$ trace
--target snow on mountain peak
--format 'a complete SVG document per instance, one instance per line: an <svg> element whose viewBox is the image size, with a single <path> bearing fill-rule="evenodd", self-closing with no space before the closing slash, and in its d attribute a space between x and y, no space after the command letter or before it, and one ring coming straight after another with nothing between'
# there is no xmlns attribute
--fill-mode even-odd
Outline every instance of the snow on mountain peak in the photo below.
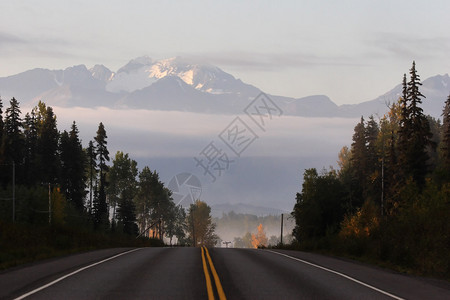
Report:
<svg viewBox="0 0 450 300"><path fill-rule="evenodd" d="M194 70L199 68L198 66L189 64L187 63L181 62L180 58L172 58L161 60L156 62L147 69L147 71L150 77L161 78L168 76L177 76L189 85L193 85L194 75Z"/></svg>
<svg viewBox="0 0 450 300"><path fill-rule="evenodd" d="M151 85L156 81L167 76L175 76L179 78L189 85L198 90L209 93L225 93L224 89L218 87L217 85L229 84L236 81L234 77L218 68L210 65L193 63L180 57L175 57L153 61L150 57L144 56L132 60L123 67L118 70L114 77L107 85L107 90L111 92L116 92L125 91L130 92L141 89Z"/></svg>

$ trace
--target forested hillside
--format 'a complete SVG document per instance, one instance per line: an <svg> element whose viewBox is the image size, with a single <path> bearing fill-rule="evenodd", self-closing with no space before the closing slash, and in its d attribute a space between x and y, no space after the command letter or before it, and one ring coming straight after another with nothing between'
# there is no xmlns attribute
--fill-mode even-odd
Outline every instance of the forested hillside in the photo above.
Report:
<svg viewBox="0 0 450 300"><path fill-rule="evenodd" d="M69 130L58 131L57 118L51 107L41 102L23 117L18 99L12 98L4 112L2 100L0 103L0 266L6 261L15 260L20 261L48 255L52 252L76 251L82 249L123 245L150 245L155 243L147 239L137 241L136 236L146 237L161 241L156 244L162 244L163 237L171 242L173 236L181 243L190 242L185 239L186 216L183 209L175 205L170 192L159 179L159 174L146 166L139 172L135 161L119 150L111 160L107 145L107 136L104 124L100 122L96 134L84 149L75 120Z"/></svg>
<svg viewBox="0 0 450 300"><path fill-rule="evenodd" d="M333 253L354 256L395 266L399 269L408 270L416 273L450 277L450 224L447 220L450 216L450 95L446 101L441 120L424 115L421 105L426 100L420 91L420 79L413 62L408 81L405 73L403 78L402 95L397 102L392 105L389 112L377 120L373 115L355 125L351 147L343 147L339 154L339 170L325 170L308 169L304 172L302 190L297 194L295 207L292 214L296 220L294 234L297 246L303 249L312 249L329 251Z"/></svg>

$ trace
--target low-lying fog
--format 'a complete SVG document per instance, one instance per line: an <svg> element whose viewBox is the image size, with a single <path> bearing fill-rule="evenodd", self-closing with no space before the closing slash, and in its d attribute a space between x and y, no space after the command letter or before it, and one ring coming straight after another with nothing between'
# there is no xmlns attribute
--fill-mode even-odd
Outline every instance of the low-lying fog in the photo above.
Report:
<svg viewBox="0 0 450 300"><path fill-rule="evenodd" d="M53 107L56 115L59 130L70 130L71 123L76 120L84 147L95 137L99 122L104 122L110 154L112 159L117 151L122 151L129 154L131 158L137 161L139 169L148 166L159 173L162 180L167 183L177 174L185 172L192 173L200 179L202 188L201 199L211 205L222 203L242 203L279 209L290 212L294 206L296 192L300 191L304 169L314 167L318 169L336 165L338 151L345 145L350 145L354 127L359 120L343 118L311 118L287 116L274 117L266 120L264 131L246 115L241 115L239 123L233 122L237 116L164 111L126 110L103 108L71 108ZM205 173L205 169L198 165L194 157L206 163L206 154L213 155L211 144L222 156L222 170L217 170L212 165L210 169L212 175ZM232 147L241 147L233 150L239 153L240 158L226 145L227 137L230 145L232 136L227 135L237 123L238 128L236 132L242 132L247 124L247 136L237 139ZM22 108L23 112L30 111Z"/></svg>

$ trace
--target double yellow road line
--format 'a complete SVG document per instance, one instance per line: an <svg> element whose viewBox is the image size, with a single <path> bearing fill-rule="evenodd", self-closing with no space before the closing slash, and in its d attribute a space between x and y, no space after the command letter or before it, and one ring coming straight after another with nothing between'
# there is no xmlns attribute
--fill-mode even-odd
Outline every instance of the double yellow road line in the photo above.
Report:
<svg viewBox="0 0 450 300"><path fill-rule="evenodd" d="M216 288L217 293L220 300L226 300L226 297L221 284L217 273L210 256L208 250L205 246L201 248L202 256L203 268L206 282L208 297L209 300L215 299L214 294L212 283L209 270L208 269L208 262L209 264L209 268L213 276ZM206 253L207 261L205 258L205 252Z"/></svg>

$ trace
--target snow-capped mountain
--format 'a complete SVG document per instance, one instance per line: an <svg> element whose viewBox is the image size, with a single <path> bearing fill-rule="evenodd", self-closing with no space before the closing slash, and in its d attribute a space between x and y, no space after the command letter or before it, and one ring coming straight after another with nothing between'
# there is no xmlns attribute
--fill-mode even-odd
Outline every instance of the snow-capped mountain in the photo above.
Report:
<svg viewBox="0 0 450 300"><path fill-rule="evenodd" d="M113 72L103 65L96 65L89 70L83 65L71 67L61 70L36 69L0 79L0 93L4 100L15 96L22 104L34 104L41 99L49 105L70 106L85 106L90 107L99 106L175 110L220 113L230 113L240 111L245 105L244 100L248 101L261 93L258 88L244 83L217 67L206 64L194 64L177 57L155 61L148 57L142 57L132 60L116 72Z"/></svg>
<svg viewBox="0 0 450 300"><path fill-rule="evenodd" d="M179 57L153 61L150 57L142 57L132 60L106 80L106 90L110 92L132 92L146 88L162 78L169 77L179 77L183 82L197 90L212 94L230 94L243 92L243 89L254 91L254 87L245 84L240 80L214 66L206 64L194 64Z"/></svg>
<svg viewBox="0 0 450 300"><path fill-rule="evenodd" d="M60 70L35 69L11 76L0 78L0 95L4 102L14 97L20 101L21 105L34 105L41 99L49 105L71 107L75 106L90 107L103 106L119 108L130 108L185 111L209 113L240 114L251 100L262 91L258 88L245 83L215 66L196 63L179 57L157 60L144 56L132 60L115 72L102 65L96 65L88 70L84 65L75 66ZM355 117L373 115L381 116L388 110L388 106L399 99L402 85L398 85L390 91L373 100L352 105L337 105L325 95L318 95L301 98L293 98L271 95L271 97L283 111L283 114L313 117ZM450 92L450 77L446 74L432 77L423 81L421 91L426 97L423 102L424 112L438 118L441 114L444 103Z"/></svg>

